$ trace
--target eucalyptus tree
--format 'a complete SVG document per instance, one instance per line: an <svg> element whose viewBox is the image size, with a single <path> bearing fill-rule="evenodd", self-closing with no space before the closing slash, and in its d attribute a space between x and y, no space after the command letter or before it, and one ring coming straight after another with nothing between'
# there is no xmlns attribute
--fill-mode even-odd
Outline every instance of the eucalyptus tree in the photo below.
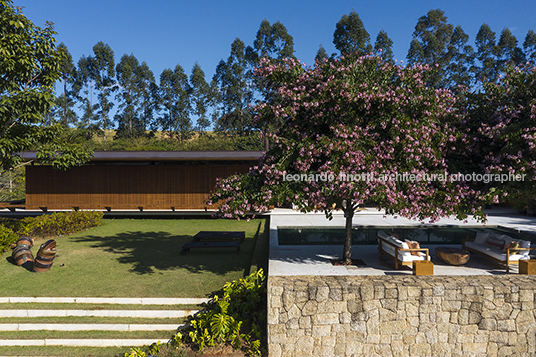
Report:
<svg viewBox="0 0 536 357"><path fill-rule="evenodd" d="M63 94L67 94L68 90L68 85L72 85L75 80L76 70L75 65L74 67L72 56L69 51L66 45L63 42L58 45L57 49L63 53L63 57L60 64L61 78L63 86Z"/></svg>
<svg viewBox="0 0 536 357"><path fill-rule="evenodd" d="M254 48L248 47L247 51L250 61L257 63L259 58L266 57L272 58L278 60L294 56L294 46L293 37L288 32L285 26L278 20L272 26L268 20L264 19L261 23L252 47Z"/></svg>
<svg viewBox="0 0 536 357"><path fill-rule="evenodd" d="M518 42L515 36L511 32L508 28L504 28L500 36L499 40L497 44L497 66L499 71L504 72L506 68L506 64L509 63L516 65L522 64L525 60L523 51L518 46Z"/></svg>
<svg viewBox="0 0 536 357"><path fill-rule="evenodd" d="M201 134L205 132L209 128L211 123L209 118L207 112L213 101L212 90L211 86L206 81L204 72L197 61L194 65L189 79L190 83L191 93L192 113L197 117L196 130Z"/></svg>
<svg viewBox="0 0 536 357"><path fill-rule="evenodd" d="M320 45L316 55L315 58L315 60L321 60L328 59L329 57L326 50L325 49L322 45Z"/></svg>
<svg viewBox="0 0 536 357"><path fill-rule="evenodd" d="M446 81L445 69L450 62L449 46L454 29L452 24L447 23L447 18L442 10L441 9L431 10L424 16L420 17L413 33L413 38L410 44L410 48L407 56L408 64L413 65L419 63L433 66L437 65L437 69L433 75L429 78L430 85L437 87L443 86Z"/></svg>
<svg viewBox="0 0 536 357"><path fill-rule="evenodd" d="M218 65L213 80L218 85L219 95L219 110L221 110L221 115L217 120L215 124L216 130L234 133L241 136L250 133L254 125L252 113L249 106L253 99L252 83L251 74L248 70L248 60L246 54L246 47L240 39L236 37L231 46L231 51L230 55L226 61L221 60Z"/></svg>
<svg viewBox="0 0 536 357"><path fill-rule="evenodd" d="M455 92L457 92L462 89L460 86L468 88L472 85L475 68L474 66L475 54L472 46L468 44L469 37L460 26L456 26L452 34L448 47L447 58L449 58L450 62L446 64L445 73L446 77L445 85Z"/></svg>
<svg viewBox="0 0 536 357"><path fill-rule="evenodd" d="M191 100L190 96L191 90L189 84L188 77L181 66L177 64L174 70L168 69L164 69L160 76L160 84L158 92L158 105L162 116L158 120L161 129L166 132L172 137L175 136L180 140L187 140L192 136L193 126L190 118L191 104Z"/></svg>
<svg viewBox="0 0 536 357"><path fill-rule="evenodd" d="M378 34L374 46L374 53L385 61L392 63L394 63L393 51L392 50L393 41L389 37L387 33L382 29Z"/></svg>
<svg viewBox="0 0 536 357"><path fill-rule="evenodd" d="M138 87L141 94L141 120L144 130L148 130L156 119L154 118L157 108L157 104L155 101L155 93L158 89L153 72L149 68L148 64L144 61L137 69Z"/></svg>
<svg viewBox="0 0 536 357"><path fill-rule="evenodd" d="M73 85L76 79L76 69L73 63L72 57L65 44L61 42L58 46L58 50L62 51L64 56L61 61L60 66L61 78L63 86L63 93L56 98L56 105L53 111L54 116L59 119L59 122L66 127L70 124L75 124L77 121L77 116L74 110L75 102L73 95Z"/></svg>
<svg viewBox="0 0 536 357"><path fill-rule="evenodd" d="M344 14L336 25L333 37L333 42L335 46L340 52L343 55L355 55L360 56L372 52L372 47L370 43L370 35L366 30L357 12L353 11L348 15Z"/></svg>
<svg viewBox="0 0 536 357"><path fill-rule="evenodd" d="M527 61L533 65L536 65L536 34L533 30L529 30L524 40L523 45L524 53Z"/></svg>
<svg viewBox="0 0 536 357"><path fill-rule="evenodd" d="M476 46L476 58L479 63L476 73L476 79L482 82L493 81L498 77L497 66L497 56L496 35L485 22L480 28L476 36L475 44Z"/></svg>
<svg viewBox="0 0 536 357"><path fill-rule="evenodd" d="M116 97L119 103L118 112L115 116L118 126L117 137L124 137L129 138L138 137L144 135L151 118L151 83L154 83L154 76L145 62L141 64L133 54L129 55L124 54L116 67L117 79L119 91Z"/></svg>
<svg viewBox="0 0 536 357"><path fill-rule="evenodd" d="M79 127L83 128L98 127L95 123L97 119L96 114L97 105L93 103L93 94L95 85L90 73L91 73L91 58L86 56L82 56L77 63L77 69L75 75L75 81L73 85L74 96L79 103L79 107L82 111L82 117L80 118Z"/></svg>
<svg viewBox="0 0 536 357"><path fill-rule="evenodd" d="M100 126L104 133L104 140L106 140L106 130L111 126L111 122L109 118L109 113L114 104L110 100L110 92L115 89L115 74L114 53L110 46L99 41L93 48L94 55L90 59L90 75L94 81L96 88L99 92L98 97L99 100L97 114L100 121Z"/></svg>
<svg viewBox="0 0 536 357"><path fill-rule="evenodd" d="M285 26L279 20L271 25L265 18L261 23L252 47L248 46L246 49L246 56L249 66L246 75L246 80L251 83L250 87L252 91L249 96L252 100L259 100L262 98L266 99L271 94L263 89L262 78L253 76L254 69L258 64L261 58L269 58L271 62L276 63L280 62L284 59L289 58L294 58L294 45L293 38L288 32ZM251 113L249 112L245 115L241 115L247 119L251 118ZM235 121L240 117L237 115L233 115ZM265 146L270 145L266 141Z"/></svg>

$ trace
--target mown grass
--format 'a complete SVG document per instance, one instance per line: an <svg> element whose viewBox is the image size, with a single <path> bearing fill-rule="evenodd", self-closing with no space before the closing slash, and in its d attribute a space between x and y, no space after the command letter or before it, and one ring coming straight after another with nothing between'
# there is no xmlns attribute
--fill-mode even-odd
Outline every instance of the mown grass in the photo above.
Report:
<svg viewBox="0 0 536 357"><path fill-rule="evenodd" d="M13 264L9 252L4 253L0 260L0 296L129 297L205 297L221 288L226 282L238 279L249 273L254 261L253 269L267 266L267 248L256 249L258 239L262 246L267 246L269 227L266 219L251 220L250 222L218 219L108 219L100 226L77 234L56 238L58 253L51 270L44 273L34 273ZM216 248L212 249L194 249L186 255L179 255L182 245L190 241L195 234L200 230L246 231L246 238L237 256L235 249ZM35 255L39 247L38 241L32 250Z"/></svg>
<svg viewBox="0 0 536 357"><path fill-rule="evenodd" d="M78 234L57 238L58 254L50 271L45 273L33 273L12 264L9 251L0 257L0 296L132 297L205 297L222 288L224 283L240 278L259 268L267 269L269 224L268 219L253 220L249 222L205 219L172 219L149 220L118 219L104 220L101 226ZM124 355L128 347L0 346L0 356L108 357ZM164 338L163 343L174 334L170 331L138 332L91 331L76 332L54 331L30 331L26 332L0 332L0 339L83 338ZM179 254L183 244L191 241L192 237L201 230L246 231L246 238L238 255L234 249L197 249L184 256ZM0 309L92 309L99 310L124 309L199 310L202 306L192 305L69 304L14 303L0 305ZM0 318L0 323L160 323L181 325L186 322L186 318L159 319L151 318L63 317L42 318ZM37 241L32 251L35 255L41 242Z"/></svg>
<svg viewBox="0 0 536 357"><path fill-rule="evenodd" d="M118 356L123 357L125 352L130 349L123 347L76 347L54 346L0 346L0 356L22 356L26 357L35 356L66 357L114 357Z"/></svg>

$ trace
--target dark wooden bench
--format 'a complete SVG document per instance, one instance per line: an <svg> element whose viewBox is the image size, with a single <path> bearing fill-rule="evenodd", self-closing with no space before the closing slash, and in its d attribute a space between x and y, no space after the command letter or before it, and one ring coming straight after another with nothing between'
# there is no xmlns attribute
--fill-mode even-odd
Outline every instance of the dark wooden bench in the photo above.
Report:
<svg viewBox="0 0 536 357"><path fill-rule="evenodd" d="M226 242L230 241L242 243L245 238L245 231L199 231L193 238L192 242L199 242L203 241L212 242Z"/></svg>
<svg viewBox="0 0 536 357"><path fill-rule="evenodd" d="M240 250L240 242L190 242L192 243L187 243L182 246L182 249L180 253L181 255L185 255L189 252L191 248L221 248L219 247L228 248L236 248L237 254L239 254Z"/></svg>

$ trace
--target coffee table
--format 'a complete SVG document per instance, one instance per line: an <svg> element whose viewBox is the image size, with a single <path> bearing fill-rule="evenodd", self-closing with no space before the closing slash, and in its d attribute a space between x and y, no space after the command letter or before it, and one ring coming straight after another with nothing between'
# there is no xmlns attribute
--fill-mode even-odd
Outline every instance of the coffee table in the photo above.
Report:
<svg viewBox="0 0 536 357"><path fill-rule="evenodd" d="M435 247L435 253L438 258L445 263L451 265L462 265L467 263L470 257L470 252L466 250L457 248L443 247Z"/></svg>

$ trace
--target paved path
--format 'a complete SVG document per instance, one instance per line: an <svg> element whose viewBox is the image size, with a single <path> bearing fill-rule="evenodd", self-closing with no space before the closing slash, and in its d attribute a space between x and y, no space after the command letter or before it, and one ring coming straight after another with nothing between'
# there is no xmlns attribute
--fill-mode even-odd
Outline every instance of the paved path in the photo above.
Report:
<svg viewBox="0 0 536 357"><path fill-rule="evenodd" d="M65 346L80 347L84 346L97 347L112 347L116 346L119 347L123 346L125 347L150 345L159 341L167 341L167 337L162 339L43 339L21 340L0 340L0 346Z"/></svg>
<svg viewBox="0 0 536 357"><path fill-rule="evenodd" d="M18 323L0 323L0 331L39 331L43 330L48 331L91 331L95 330L104 331L172 331L177 329L186 328L186 324L181 325L173 324L100 324L96 323L86 324L83 323L79 324L70 324L56 323L52 324Z"/></svg>
<svg viewBox="0 0 536 357"><path fill-rule="evenodd" d="M57 310L39 309L37 310L0 310L0 317L83 317L120 317L143 318L177 318L186 317L197 312L197 310Z"/></svg>
<svg viewBox="0 0 536 357"><path fill-rule="evenodd" d="M104 304L125 304L148 305L176 305L199 304L208 302L208 298L112 298L90 297L0 297L0 303L81 303Z"/></svg>

